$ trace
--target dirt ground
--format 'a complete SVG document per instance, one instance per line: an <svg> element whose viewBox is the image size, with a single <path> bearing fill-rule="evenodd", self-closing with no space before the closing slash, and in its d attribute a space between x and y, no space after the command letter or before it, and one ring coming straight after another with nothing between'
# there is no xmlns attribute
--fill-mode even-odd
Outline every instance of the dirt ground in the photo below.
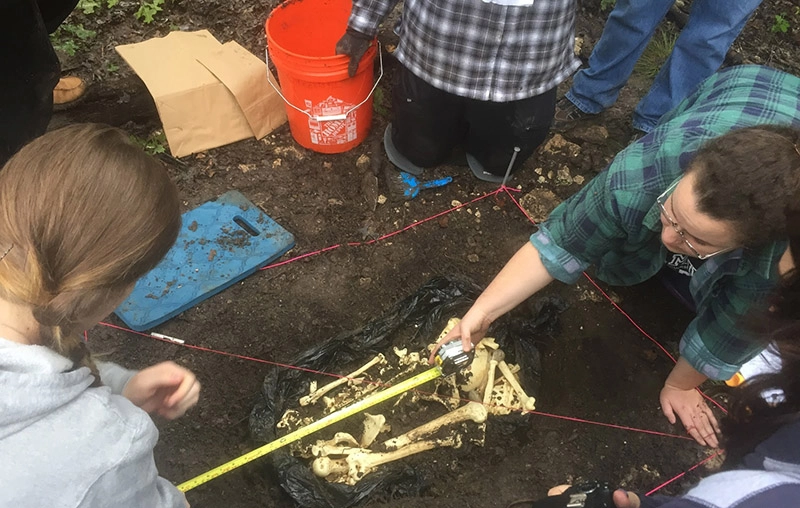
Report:
<svg viewBox="0 0 800 508"><path fill-rule="evenodd" d="M344 332L362 327L435 276L460 276L485 286L534 229L510 196L522 201L531 214L541 216L592 178L631 138L630 112L649 85L647 77L635 75L615 106L596 119L559 135L526 164L509 184L520 192L503 191L378 243L350 246L346 244L371 240L496 190L496 185L476 181L465 167L442 166L425 177L452 175L455 181L441 189L424 191L416 200L403 201L378 178L378 192L389 199L376 205L374 190L364 183L373 167L388 164L379 141L390 115L389 88L395 62L386 54L387 77L378 89L372 133L362 145L343 155L320 155L297 146L285 125L262 141L248 140L176 161L163 157L188 209L236 188L295 236L297 245L283 260L336 245L342 247L256 274L158 327L156 331L184 339L188 344L239 355L233 356L187 348L104 327L89 331L91 348L136 369L163 360L174 360L193 370L204 385L198 406L176 422L156 421L162 435L154 454L161 474L178 484L260 445L250 437L248 419L271 362L287 364L308 348ZM363 506L396 508L434 504L442 508L504 506L517 499L541 497L552 485L584 479L603 479L631 490L647 491L680 474L710 455L662 417L657 396L672 362L585 279L574 286L553 284L541 294L560 296L568 302L557 337L541 341L542 380L536 411L522 430L509 434L488 432L486 446L460 455L431 451L425 460L431 474L417 498L374 495ZM180 30L208 29L221 41L235 40L259 56L264 52L263 21L275 5L275 0L168 0L148 25L134 18L139 1L122 0L111 8L103 2L92 14L78 10L66 23L97 31L79 43L75 55L61 55L64 68L91 81L90 93L78 107L56 114L52 127L79 121L96 121L117 125L144 139L161 127L154 106L143 84L114 52L113 47ZM799 75L800 13L792 0L765 0L733 48L742 62L767 64ZM242 467L188 493L192 507L296 506L280 486L266 457ZM628 288L605 288L637 324L672 352L690 315L655 283ZM579 15L580 56L585 59L601 33L605 15L597 1L585 1ZM702 466L660 491L675 494L711 470ZM366 153L373 163L357 168L356 159ZM389 29L379 35L386 46L394 41ZM678 437L642 433L638 429L673 434ZM627 428L603 426L571 419L588 420ZM123 325L114 315L108 322Z"/></svg>

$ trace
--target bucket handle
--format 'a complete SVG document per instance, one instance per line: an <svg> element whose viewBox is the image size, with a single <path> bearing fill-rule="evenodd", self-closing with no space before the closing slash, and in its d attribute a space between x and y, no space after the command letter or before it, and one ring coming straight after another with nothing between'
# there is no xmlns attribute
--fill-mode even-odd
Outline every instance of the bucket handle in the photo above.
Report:
<svg viewBox="0 0 800 508"><path fill-rule="evenodd" d="M338 120L346 120L347 116L356 110L370 99L376 89L384 74L381 47L380 42L376 40L377 46L377 50L379 58L380 73L368 95L365 99L342 114L332 115L312 115L307 111L293 104L284 96L280 90L272 80L269 70L269 65L268 46L265 51L265 58L267 66L267 80L272 87L286 104L299 112L304 114L313 120L320 122Z"/></svg>

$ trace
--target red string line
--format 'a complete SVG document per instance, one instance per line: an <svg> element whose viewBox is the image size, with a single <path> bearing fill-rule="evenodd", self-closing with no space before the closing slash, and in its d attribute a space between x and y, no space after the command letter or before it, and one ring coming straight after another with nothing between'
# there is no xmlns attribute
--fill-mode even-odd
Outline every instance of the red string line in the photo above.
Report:
<svg viewBox="0 0 800 508"><path fill-rule="evenodd" d="M718 451L686 470L660 485L646 493L645 496L649 496L664 487L686 475L688 473L692 471L711 460L719 456L724 452Z"/></svg>
<svg viewBox="0 0 800 508"><path fill-rule="evenodd" d="M506 193L517 207L532 224L537 224L511 193L522 190L501 185L498 189L446 210L375 239L364 242L347 242L347 246L371 245L394 236L471 204L502 192ZM280 367L341 378L346 376L322 372L296 366L261 359L189 344L180 344L145 333L139 332L101 321L101 325L169 343L200 351L208 352L245 360L274 365ZM559 419L602 426L641 433L688 440L693 441L690 437L588 420L538 411L530 411L534 414ZM617 304L610 297L585 271L584 275L597 290L641 333L652 342L674 362L675 358L657 341L640 326ZM259 269L265 270L282 266L309 257L317 255L340 248L343 244L337 244L319 250L303 254L290 259L268 265ZM646 493L647 497L722 453L717 452L683 472ZM721 405L698 389L701 394L724 412L728 413ZM88 334L84 336L88 339Z"/></svg>
<svg viewBox="0 0 800 508"><path fill-rule="evenodd" d="M353 380L347 376L321 371L234 353L217 350L211 348L183 343L179 343L126 328L105 322L99 322L103 326L183 347L196 350L218 354L239 359L247 360L294 370L337 378ZM533 414L566 420L579 422L647 434L691 440L689 437L619 425L600 422L573 417L553 414L534 410L528 412ZM387 388L393 386L380 381L364 380L368 384L372 384ZM434 395L434 392L428 392L416 389L417 392L426 395ZM484 404L491 407L505 407L497 404ZM470 399L459 399L469 403Z"/></svg>
<svg viewBox="0 0 800 508"><path fill-rule="evenodd" d="M585 277L611 304L618 311L643 335L659 348L673 363L678 363L672 354L653 337L647 332L602 289L586 272L582 272ZM712 403L724 413L727 414L727 410L713 398L707 395L699 388L695 388L704 398ZM535 226L536 223L528 214L526 210L518 203L514 197L509 194L510 198L516 203L518 207Z"/></svg>

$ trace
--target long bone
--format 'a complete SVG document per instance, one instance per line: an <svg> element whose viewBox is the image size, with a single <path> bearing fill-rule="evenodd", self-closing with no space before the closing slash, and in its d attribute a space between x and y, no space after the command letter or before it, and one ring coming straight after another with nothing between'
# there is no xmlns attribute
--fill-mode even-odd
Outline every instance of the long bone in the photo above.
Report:
<svg viewBox="0 0 800 508"><path fill-rule="evenodd" d="M526 411L533 411L535 408L535 398L527 395L520 385L515 376L510 369L506 362L502 360L498 362L498 366L502 374L518 394L522 408Z"/></svg>
<svg viewBox="0 0 800 508"><path fill-rule="evenodd" d="M483 404L486 405L490 403L495 380L495 374L498 363L504 359L504 352L499 349L492 352L487 375L487 381L484 389L483 400Z"/></svg>
<svg viewBox="0 0 800 508"><path fill-rule="evenodd" d="M319 388L311 394L300 398L300 405L305 406L314 403L326 394L339 386L348 382L367 371L368 369L377 364L386 362L385 358L383 354L379 354L363 366L357 370L330 383Z"/></svg>
<svg viewBox="0 0 800 508"><path fill-rule="evenodd" d="M423 437L437 432L440 428L461 422L471 420L477 423L483 423L487 417L487 409L483 404L475 402L470 402L465 405L457 409L394 438L387 440L382 444L388 449L396 449L405 447Z"/></svg>
<svg viewBox="0 0 800 508"><path fill-rule="evenodd" d="M359 481L367 474L379 466L391 462L425 451L435 448L449 446L457 448L461 445L460 436L456 435L439 440L418 441L402 448L393 451L382 453L365 453L361 452L349 455L345 460L349 467L347 481L348 485L353 485Z"/></svg>

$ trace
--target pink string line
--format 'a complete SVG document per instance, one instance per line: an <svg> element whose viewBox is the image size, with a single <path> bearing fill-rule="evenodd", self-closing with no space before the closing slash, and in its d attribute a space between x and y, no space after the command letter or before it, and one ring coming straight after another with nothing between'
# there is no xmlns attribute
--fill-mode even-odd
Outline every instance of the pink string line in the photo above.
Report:
<svg viewBox="0 0 800 508"><path fill-rule="evenodd" d="M649 496L656 492L662 488L670 484L684 476L688 473L692 471L723 453L722 451L718 451L686 470L667 481L658 486L645 494L645 496Z"/></svg>
<svg viewBox="0 0 800 508"><path fill-rule="evenodd" d="M105 322L98 322L102 326L179 346L185 347L190 349L213 353L231 357L310 373L343 379L353 379L346 376L292 365L234 353L227 352L206 347L193 345L184 343L182 344L148 334ZM532 414L602 426L660 436L692 440L688 437L680 435L664 433L643 429L582 419L575 417L558 415L534 410L528 412ZM365 383L387 388L393 386L379 381L365 380ZM427 395L434 395L434 393L415 389L419 393ZM485 404L492 407L505 407L497 404ZM459 399L469 403L470 399Z"/></svg>
<svg viewBox="0 0 800 508"><path fill-rule="evenodd" d="M511 193L522 190L501 185L498 189L446 210L375 239L364 242L348 242L346 246L355 246L370 245L389 238L476 202L498 194L504 192L509 196L512 201L531 223L537 224ZM322 372L291 365L189 344L180 344L144 333L107 323L101 322L98 324L111 328L200 351L208 352L245 360L268 364L295 370L341 378L346 376ZM642 433L688 440L693 441L690 437L600 422L536 411L530 413L548 417ZM646 337L658 346L672 361L677 362L674 358L662 345L646 332L599 287L584 271L584 275L613 306L619 311ZM319 250L303 254L290 259L268 265L258 270L265 270L274 268L340 248L344 244L337 244ZM653 489L645 495L648 496L685 475L721 453L717 452L673 478ZM724 412L728 413L721 405L698 389L701 394ZM88 341L88 332L84 336Z"/></svg>
<svg viewBox="0 0 800 508"><path fill-rule="evenodd" d="M494 191L477 197L467 202L443 211L429 217L413 223L403 228L383 235L378 238L363 242L347 242L345 245L352 247L367 245L371 245L389 238L447 214L474 203L504 191L508 192L509 188L502 187ZM342 247L343 244L337 244L319 250L303 254L290 259L268 265L261 268L258 270L265 270L275 268L281 266L309 257L317 255ZM509 189L514 191L521 192L517 189Z"/></svg>
<svg viewBox="0 0 800 508"><path fill-rule="evenodd" d="M678 363L674 356L653 337L647 332L625 311L585 272L582 273L585 277L611 304L618 311L643 335L659 348L673 363ZM727 414L727 410L713 398L707 395L697 387L696 389L704 398L712 403L724 413ZM513 196L509 194L509 196L515 203L519 209L523 212L530 222L536 225L536 223L529 215Z"/></svg>

